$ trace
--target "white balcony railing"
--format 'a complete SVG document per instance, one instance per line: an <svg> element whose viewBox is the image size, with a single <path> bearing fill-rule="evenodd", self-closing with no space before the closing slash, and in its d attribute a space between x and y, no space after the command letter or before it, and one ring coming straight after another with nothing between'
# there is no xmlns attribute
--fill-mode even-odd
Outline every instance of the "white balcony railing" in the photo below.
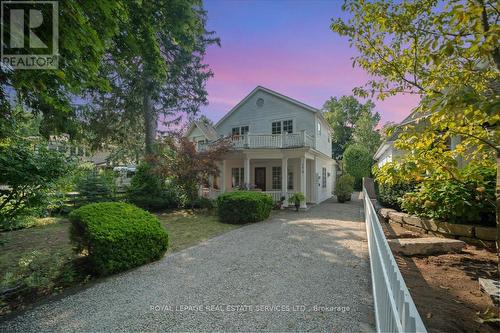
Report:
<svg viewBox="0 0 500 333"><path fill-rule="evenodd" d="M254 148L288 148L309 147L314 148L314 138L308 135L304 131L299 133L269 134L251 134L239 135L230 137L230 141L235 149Z"/></svg>
<svg viewBox="0 0 500 333"><path fill-rule="evenodd" d="M374 208L366 190L367 189L363 189L364 205L364 209L372 278L372 285L374 300L377 332L386 332L425 333L426 329L417 310L386 239Z"/></svg>

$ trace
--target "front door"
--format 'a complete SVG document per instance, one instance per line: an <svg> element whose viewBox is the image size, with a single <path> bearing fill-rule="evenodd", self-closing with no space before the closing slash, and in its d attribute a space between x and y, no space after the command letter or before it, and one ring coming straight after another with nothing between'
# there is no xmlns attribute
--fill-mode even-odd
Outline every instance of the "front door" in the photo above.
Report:
<svg viewBox="0 0 500 333"><path fill-rule="evenodd" d="M260 189L263 191L267 190L266 189L266 168L264 167L256 167L255 170L255 182L256 188Z"/></svg>

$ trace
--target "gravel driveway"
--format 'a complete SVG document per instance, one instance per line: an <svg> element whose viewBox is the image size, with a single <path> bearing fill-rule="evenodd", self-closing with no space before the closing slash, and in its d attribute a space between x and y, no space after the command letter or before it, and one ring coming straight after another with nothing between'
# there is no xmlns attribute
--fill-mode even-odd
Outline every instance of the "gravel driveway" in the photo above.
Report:
<svg viewBox="0 0 500 333"><path fill-rule="evenodd" d="M33 309L0 324L0 332L84 331L89 332L130 331L326 331L330 332L353 331L373 331L373 312L366 238L360 201L354 200L344 204L327 201L304 212L285 211L276 213L269 220L239 228L196 246L167 256L162 260L123 274L106 279L77 293L39 305Z"/></svg>

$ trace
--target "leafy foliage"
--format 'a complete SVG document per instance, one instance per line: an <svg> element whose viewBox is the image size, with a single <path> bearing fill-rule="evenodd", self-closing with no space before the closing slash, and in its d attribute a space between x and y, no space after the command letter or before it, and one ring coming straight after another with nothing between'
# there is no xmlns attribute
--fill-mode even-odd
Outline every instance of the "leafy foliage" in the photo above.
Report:
<svg viewBox="0 0 500 333"><path fill-rule="evenodd" d="M295 204L304 201L306 199L303 193L299 192L295 192L289 197L289 201Z"/></svg>
<svg viewBox="0 0 500 333"><path fill-rule="evenodd" d="M405 194L414 191L416 186L416 182L409 182L405 183L398 183L391 185L384 184L380 184L376 183L377 197L380 203L383 207L395 209L401 212L401 202Z"/></svg>
<svg viewBox="0 0 500 333"><path fill-rule="evenodd" d="M494 203L495 193L495 169L491 167L487 168L470 166L461 172L461 180L452 178L435 181L425 181L420 184L415 191L404 194L401 206L407 212L418 216L451 222L466 224L481 224L494 226L495 222L495 207Z"/></svg>
<svg viewBox="0 0 500 333"><path fill-rule="evenodd" d="M163 209L174 208L179 205L179 198L174 189L168 189L164 178L159 174L155 170L151 163L143 162L137 169L136 173L133 177L128 192L128 200L132 203L144 209L156 211Z"/></svg>
<svg viewBox="0 0 500 333"><path fill-rule="evenodd" d="M198 186L203 183L207 183L209 176L215 176L219 174L218 162L221 156L229 150L230 145L227 140L220 140L208 146L206 150L198 151L193 143L187 138L183 137L177 138L173 137L165 140L162 149L154 162L157 167L159 173L168 178L171 178L177 187L187 196L188 202L194 201L198 196Z"/></svg>
<svg viewBox="0 0 500 333"><path fill-rule="evenodd" d="M65 158L60 154L56 152L48 150L45 141L31 141L21 138L14 138L10 139L5 139L0 141L0 183L2 186L0 189L0 227L4 229L9 229L18 217L28 214L33 211L42 207L46 202L47 196L47 192L54 183L67 172L71 166Z"/></svg>
<svg viewBox="0 0 500 333"><path fill-rule="evenodd" d="M96 273L100 275L108 275L147 263L161 258L168 248L168 234L161 226L156 216L127 203L106 202L86 205L70 213L70 218L72 222L71 231L71 239L79 252L84 251L88 253L88 259Z"/></svg>
<svg viewBox="0 0 500 333"><path fill-rule="evenodd" d="M352 193L354 189L354 181L355 181L354 177L349 174L345 174L340 176L336 183L335 188L334 194L337 196L337 200L342 203L346 201L350 198Z"/></svg>
<svg viewBox="0 0 500 333"><path fill-rule="evenodd" d="M370 154L366 148L358 144L351 145L345 150L343 160L344 166L346 171L355 178L354 187L357 190L361 190L362 182L362 178L370 175L370 172L373 161Z"/></svg>
<svg viewBox="0 0 500 333"><path fill-rule="evenodd" d="M271 197L265 193L248 191L235 191L233 192L226 192L218 196L217 201L218 213L220 221L226 223L240 224L261 221L268 218L273 208L273 201Z"/></svg>
<svg viewBox="0 0 500 333"><path fill-rule="evenodd" d="M368 101L364 104L360 102L353 96L343 96L339 98L332 97L324 104L323 108L324 116L332 128L332 150L334 158L340 159L347 146L354 141L364 144L368 143L371 150L373 146L378 146L377 142L372 142L373 138L370 136L378 136L374 130L380 119L379 113L372 113L375 106L374 102Z"/></svg>
<svg viewBox="0 0 500 333"><path fill-rule="evenodd" d="M91 203L103 202L110 201L114 201L114 185L113 178L108 176L108 177L104 174L95 169L87 171L85 175L81 178L77 180L76 191L79 192L77 201L77 205L82 206Z"/></svg>

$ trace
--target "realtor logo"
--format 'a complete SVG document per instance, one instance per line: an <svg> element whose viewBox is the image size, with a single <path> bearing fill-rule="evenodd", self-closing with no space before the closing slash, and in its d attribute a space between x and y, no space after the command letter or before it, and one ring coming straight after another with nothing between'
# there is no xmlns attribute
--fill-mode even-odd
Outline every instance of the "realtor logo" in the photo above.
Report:
<svg viewBox="0 0 500 333"><path fill-rule="evenodd" d="M16 69L58 69L58 1L1 1L1 57L2 65Z"/></svg>

